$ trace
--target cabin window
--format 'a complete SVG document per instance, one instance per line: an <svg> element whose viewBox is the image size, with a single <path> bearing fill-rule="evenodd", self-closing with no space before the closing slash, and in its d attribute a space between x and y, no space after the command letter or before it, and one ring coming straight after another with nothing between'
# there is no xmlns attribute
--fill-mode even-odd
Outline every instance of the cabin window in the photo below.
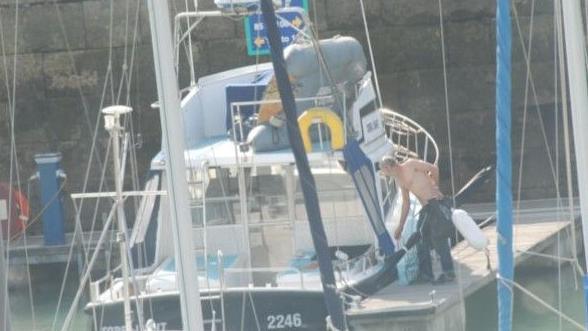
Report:
<svg viewBox="0 0 588 331"><path fill-rule="evenodd" d="M188 174L193 226L202 228L204 216L207 221L207 226L237 224L243 224L239 194L238 168L233 168L209 168L207 173L203 176L201 170L190 170ZM245 168L245 188L247 200L247 215L249 224L253 225L262 223L288 221L288 209L286 193L283 175L280 167Z"/></svg>
<svg viewBox="0 0 588 331"><path fill-rule="evenodd" d="M328 222L340 221L352 219L361 219L364 217L360 200L355 187L351 178L348 174L342 171L336 170L325 169L326 173L322 174L315 173L314 175L322 218L325 223ZM302 189L298 181L296 191L296 221L307 220L307 219Z"/></svg>

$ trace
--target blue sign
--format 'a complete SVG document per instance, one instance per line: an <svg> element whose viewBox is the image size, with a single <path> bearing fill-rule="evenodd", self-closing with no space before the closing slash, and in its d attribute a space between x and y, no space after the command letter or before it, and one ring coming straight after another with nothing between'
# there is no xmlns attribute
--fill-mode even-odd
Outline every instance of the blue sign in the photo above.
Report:
<svg viewBox="0 0 588 331"><path fill-rule="evenodd" d="M282 0L282 6L285 7L298 7L304 9L307 13L308 11L308 0Z"/></svg>
<svg viewBox="0 0 588 331"><path fill-rule="evenodd" d="M270 54L269 42L267 38L267 32L261 12L257 12L248 16L245 20L245 31L248 55L253 56ZM294 41L298 33L305 29L304 10L300 7L296 7L292 6L281 9L275 12L278 17L278 25L280 29L283 47L286 47ZM291 0L291 4L300 3L307 6L307 0Z"/></svg>

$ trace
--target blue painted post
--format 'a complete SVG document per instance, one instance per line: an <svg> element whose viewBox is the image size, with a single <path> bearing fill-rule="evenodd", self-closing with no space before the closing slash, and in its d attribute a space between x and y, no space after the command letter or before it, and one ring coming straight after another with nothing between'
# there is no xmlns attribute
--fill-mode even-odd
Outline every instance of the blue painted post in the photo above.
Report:
<svg viewBox="0 0 588 331"><path fill-rule="evenodd" d="M509 282L512 281L514 273L513 258L512 227L512 190L511 141L511 31L510 0L498 0L496 13L497 45L496 108L496 133L497 167L496 175L497 233L498 237L497 246L499 261L498 271L499 279L497 283L499 331L510 331L512 327L512 290Z"/></svg>
<svg viewBox="0 0 588 331"><path fill-rule="evenodd" d="M45 245L65 245L64 223L62 199L58 177L60 170L60 162L62 157L60 153L48 153L46 154L38 154L34 157L37 164L41 190L41 198L42 206L46 206L42 216L44 240Z"/></svg>

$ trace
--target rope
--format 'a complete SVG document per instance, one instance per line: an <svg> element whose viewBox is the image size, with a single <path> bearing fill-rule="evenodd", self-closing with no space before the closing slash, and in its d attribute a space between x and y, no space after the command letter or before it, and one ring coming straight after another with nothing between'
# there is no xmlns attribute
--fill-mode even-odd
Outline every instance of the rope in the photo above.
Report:
<svg viewBox="0 0 588 331"><path fill-rule="evenodd" d="M78 71L75 62L69 41L67 35L66 30L58 0L53 0L53 2L56 12L62 35L64 39L65 47L69 56L70 67L74 74L78 76ZM76 87L79 95L87 126L90 132L92 128L91 121L89 115L89 111L86 99L79 81L75 80ZM100 112L98 112L97 115L96 127L93 132L95 133L92 142L92 147L90 150L90 160L94 157L96 158L96 162L101 166L102 161L98 153L95 149L95 145L97 129L99 122Z"/></svg>
<svg viewBox="0 0 588 331"><path fill-rule="evenodd" d="M448 141L448 145L450 169L452 203L455 207L455 182L453 158L452 142L450 114L447 72L445 40L444 29L443 6L442 0L438 0L440 33L442 55L443 73L444 95ZM458 264L456 271L460 300L461 310L460 308L460 313L463 325L466 326L465 303L465 299L462 279L462 264ZM456 235L458 235L457 229L455 229Z"/></svg>
<svg viewBox="0 0 588 331"><path fill-rule="evenodd" d="M372 47L370 33L368 27L365 8L364 4L364 0L360 0L361 12L367 41L371 64L372 66L372 70L374 74L374 79L379 105L381 107L383 107L381 92L377 72L373 49ZM444 64L445 66L445 61Z"/></svg>
<svg viewBox="0 0 588 331"><path fill-rule="evenodd" d="M551 172L553 181L557 189L557 178L555 172L554 163L548 141L544 123L541 115L541 111L539 105L539 99L536 90L533 75L529 64L528 76L529 74L529 80L531 91L533 95L533 99L535 103L535 110L537 114L541 130L543 140L547 155L547 159L549 162ZM517 11L515 6L513 4L513 12L515 20L523 54L525 61L531 63L528 59L530 50L526 47L523 40L523 36ZM533 19L534 15L530 18ZM534 4L534 1L531 3Z"/></svg>
<svg viewBox="0 0 588 331"><path fill-rule="evenodd" d="M576 230L574 212L573 185L572 180L571 157L570 136L568 112L569 111L568 104L564 54L563 27L561 7L561 3L559 1L555 1L556 8L557 42L560 77L561 84L560 87L561 91L562 117L564 136L564 140L566 172L566 178L568 198L569 213L570 221L572 225L571 234L572 239L570 244L572 247L572 251L578 265L576 246ZM577 274L574 272L574 277L576 288L578 288L578 283Z"/></svg>
<svg viewBox="0 0 588 331"><path fill-rule="evenodd" d="M63 278L61 286L55 313L51 328L51 330L55 330L58 316L63 298L66 284L67 283L68 273L71 262L73 259L74 240L73 239L69 249L68 256ZM73 238L75 239L78 231L79 231L78 227L78 223L76 219L74 230ZM79 212L77 204L76 205L75 200L73 204L74 207L76 218L79 218Z"/></svg>
<svg viewBox="0 0 588 331"><path fill-rule="evenodd" d="M94 157L101 168L105 167L101 160L96 148L96 144L99 130L101 112L97 112L96 117L96 123L94 127L92 141L84 179L82 191L86 192ZM113 45L112 41L113 19L113 6L111 0L110 7L110 19L109 42L109 50L108 63L105 76L106 77L103 85L101 97L99 105L99 109L103 108L110 77L111 97L114 99L112 84L112 51ZM61 12L56 0L53 0L61 30L62 35L65 41L66 48L69 56L71 69L75 73L77 73L75 62L73 58ZM91 127L88 112L88 108L83 91L79 83L77 83L77 87L89 130ZM65 282L63 282L60 291L60 299L56 308L56 314L51 328L54 329L57 321L57 312L59 311L62 297L65 289ZM92 222L92 228L96 220L98 205L98 200L95 206L95 212ZM83 199L76 215L78 219L83 208ZM72 241L70 249L70 256L68 260L72 257L74 241ZM66 268L64 278L67 278L68 269ZM93 239L91 235L89 242ZM103 181L101 181L101 187ZM87 257L87 253L84 255Z"/></svg>
<svg viewBox="0 0 588 331"><path fill-rule="evenodd" d="M16 75L18 42L19 10L19 0L16 0L15 11L14 45L13 65L12 88L11 92L8 83L8 76L7 79L7 95L12 96L11 102L9 104L9 125L11 141L10 154L9 186L11 189L15 173L20 192L20 181L18 165L18 159L16 153L15 130L15 102L14 102L16 95ZM3 313L4 329L9 329L9 317L8 278L7 276L11 265L7 262L4 277L4 284L2 284L2 291L5 295L4 300L4 309ZM8 215L11 215L13 206L12 204L13 194L10 188L8 199ZM10 240L6 240L6 262L9 261L10 251ZM11 227L7 225L7 238L10 238ZM34 312L32 317L34 318ZM6 57L4 52L4 57Z"/></svg>
<svg viewBox="0 0 588 331"><path fill-rule="evenodd" d="M192 40L191 35L187 38L188 40L188 53L190 69L190 86L194 86L195 84L195 73L194 62L192 46ZM184 0L186 9L186 11L190 11L189 10L188 0ZM186 23L189 28L190 25L190 17L186 17Z"/></svg>
<svg viewBox="0 0 588 331"><path fill-rule="evenodd" d="M36 330L36 320L34 303L34 299L32 289L32 284L30 268L30 263L28 251L26 228L24 228L22 232L25 255L26 266L28 291L32 322L32 330ZM27 197L31 196L30 195L30 182L27 183ZM18 180L18 186L20 186L20 180ZM28 221L27 223L26 225L28 225Z"/></svg>
<svg viewBox="0 0 588 331"><path fill-rule="evenodd" d="M558 87L557 62L555 62L553 74L554 76L554 89L555 109L555 136L554 134L555 141L554 146L559 146L559 108L557 104L558 96ZM557 263L558 279L557 277L558 295L558 310L562 312L562 278L561 263ZM553 24L554 46L553 51L554 59L557 59L557 19L555 15L556 11L557 1L554 1L554 13ZM556 214L558 219L560 219L561 213L562 202L558 183L556 191L558 207ZM559 149L555 148L555 158L558 162L556 164L556 177L559 178ZM560 232L557 232L557 255L558 259L561 259ZM558 330L562 331L562 319L560 315L558 319Z"/></svg>
<svg viewBox="0 0 588 331"><path fill-rule="evenodd" d="M535 0L531 1L531 14L529 26L529 35L527 48L525 48L519 22L516 6L512 5L512 9L519 34L521 46L523 50L525 60L526 72L524 98L521 143L521 151L525 150L526 142L526 129L528 109L528 104L529 84L531 72L530 67L533 36L535 4ZM513 223L518 223L520 220L520 208L522 189L523 168L524 162L524 153L520 153L520 158L518 172L517 194L516 203L516 214ZM513 226L513 242L518 236L518 228ZM526 49L530 50L527 56Z"/></svg>
<svg viewBox="0 0 588 331"><path fill-rule="evenodd" d="M583 325L579 323L572 318L559 311L524 287L516 282L502 277L497 273L497 279L505 284L512 290L513 288L517 289L537 302L558 316L562 318L571 324L571 325L580 330L585 330Z"/></svg>

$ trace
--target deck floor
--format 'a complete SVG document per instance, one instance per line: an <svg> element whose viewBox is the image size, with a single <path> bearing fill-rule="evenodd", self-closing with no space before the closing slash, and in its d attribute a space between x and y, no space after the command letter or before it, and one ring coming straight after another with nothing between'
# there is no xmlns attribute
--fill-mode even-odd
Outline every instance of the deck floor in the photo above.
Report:
<svg viewBox="0 0 588 331"><path fill-rule="evenodd" d="M460 286L464 297L474 292L495 279L497 265L496 238L496 228L494 224L483 229L488 238L491 266L491 270L487 269L487 259L485 254L469 246L464 242L460 243L452 250L458 281L441 285L424 284L404 286L395 283L388 286L361 302L360 307L348 311L349 317L358 316L356 317L384 314L402 316L426 314L435 312L451 306L460 300ZM523 220L514 226L515 246L515 263L518 265L532 255L523 253L523 251L540 252L546 249L549 244L554 244L549 240L571 223L562 221L556 221L550 220ZM434 265L439 263L434 260Z"/></svg>

